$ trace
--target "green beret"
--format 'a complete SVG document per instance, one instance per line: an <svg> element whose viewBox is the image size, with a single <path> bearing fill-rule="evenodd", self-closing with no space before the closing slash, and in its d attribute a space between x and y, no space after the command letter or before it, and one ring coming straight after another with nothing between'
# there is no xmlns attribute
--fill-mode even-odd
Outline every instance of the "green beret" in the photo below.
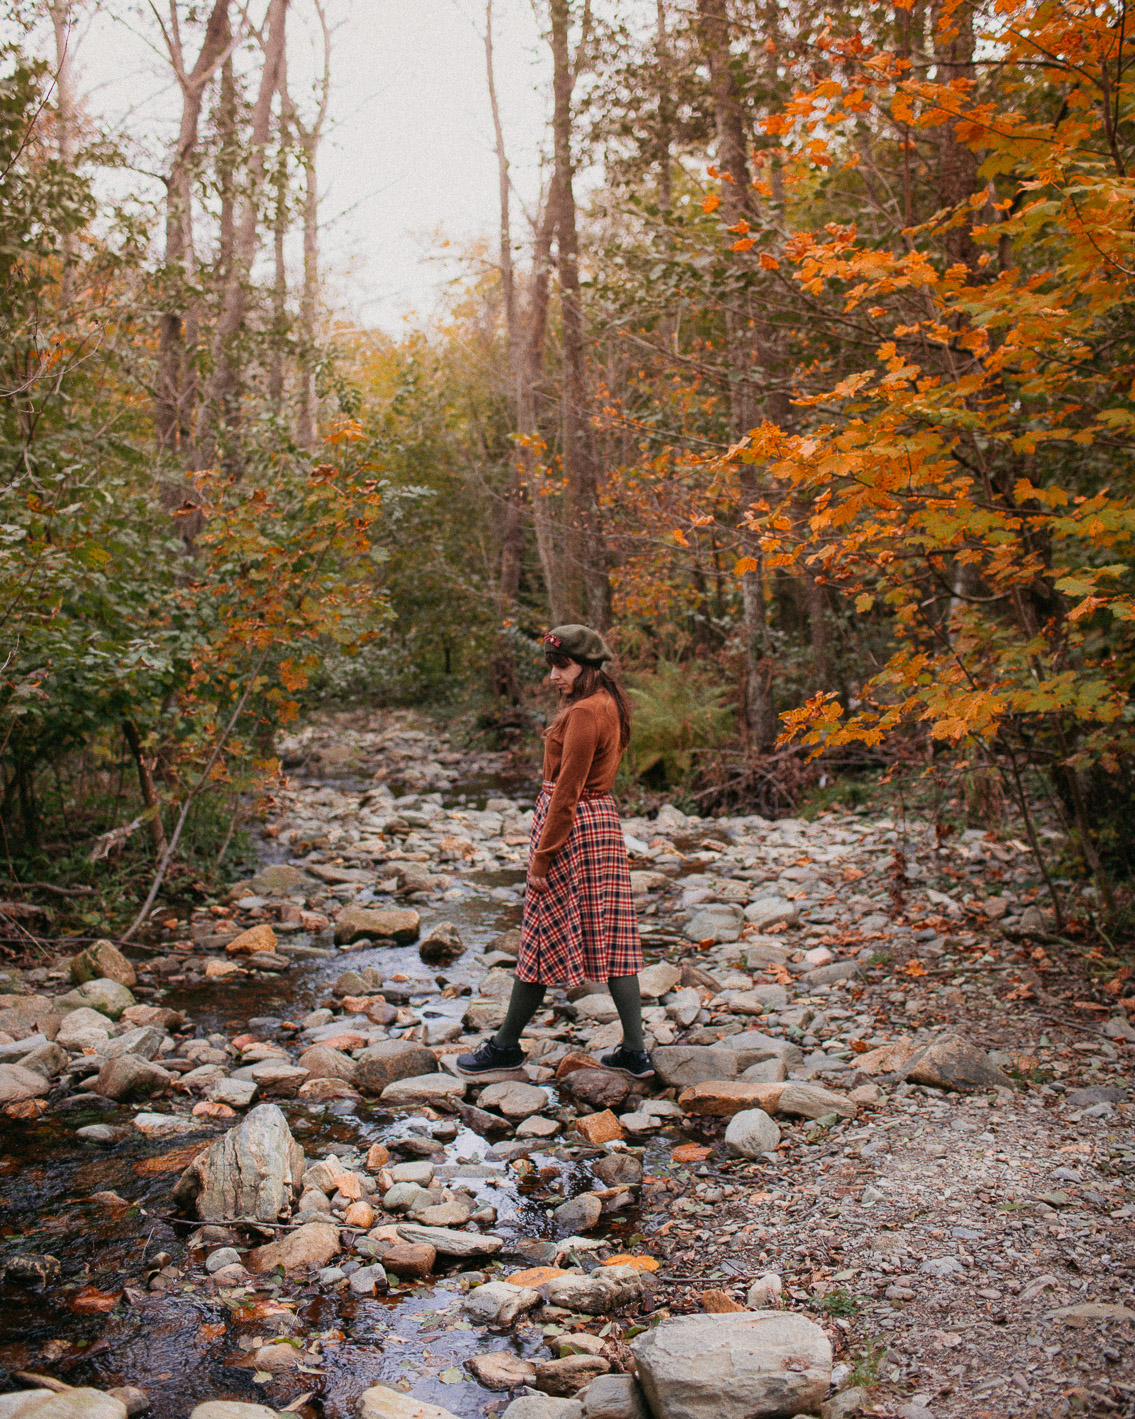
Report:
<svg viewBox="0 0 1135 1419"><path fill-rule="evenodd" d="M600 634L589 627L578 624L566 624L555 627L546 633L543 639L545 652L554 651L586 665L600 666L616 658Z"/></svg>

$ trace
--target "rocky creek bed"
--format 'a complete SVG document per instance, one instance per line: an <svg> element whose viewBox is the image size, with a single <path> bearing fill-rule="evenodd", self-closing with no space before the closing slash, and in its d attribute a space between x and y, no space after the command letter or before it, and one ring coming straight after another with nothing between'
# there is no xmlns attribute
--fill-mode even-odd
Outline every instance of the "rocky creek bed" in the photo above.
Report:
<svg viewBox="0 0 1135 1419"><path fill-rule="evenodd" d="M1024 843L971 831L941 845L928 824L839 811L813 821L687 817L671 807L625 825L648 963L642 983L657 1079L638 1086L596 1064L620 1033L612 1000L600 987L553 993L530 1031L524 1080L459 1079L452 1059L501 1020L515 954L532 794L507 783L501 756L465 754L409 715L312 724L283 746L292 780L268 808L260 873L190 920L161 915L147 949L95 944L73 959L4 975L0 991L0 1419L123 1418L268 1419L285 1411L330 1419L428 1419L507 1412L511 1419L747 1419L756 1415L999 1416L1135 1414L1135 1146L1129 1085L1135 1031L1074 956L1045 941L1051 926Z"/></svg>

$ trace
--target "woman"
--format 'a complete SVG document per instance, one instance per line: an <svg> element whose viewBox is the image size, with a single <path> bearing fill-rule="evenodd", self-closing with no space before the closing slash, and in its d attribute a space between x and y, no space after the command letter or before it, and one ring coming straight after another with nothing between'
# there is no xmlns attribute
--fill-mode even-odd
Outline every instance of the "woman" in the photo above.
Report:
<svg viewBox="0 0 1135 1419"><path fill-rule="evenodd" d="M543 784L534 815L520 949L507 1017L494 1037L456 1062L462 1073L472 1076L516 1070L526 1058L519 1042L522 1031L540 1007L548 984L572 987L587 979L606 982L621 1019L623 1045L601 1058L604 1066L640 1079L654 1074L644 1045L638 978L642 957L621 823L610 791L629 738L629 710L625 693L604 666L615 658L600 635L584 625L557 626L543 638L551 681L560 694L560 710L545 735Z"/></svg>

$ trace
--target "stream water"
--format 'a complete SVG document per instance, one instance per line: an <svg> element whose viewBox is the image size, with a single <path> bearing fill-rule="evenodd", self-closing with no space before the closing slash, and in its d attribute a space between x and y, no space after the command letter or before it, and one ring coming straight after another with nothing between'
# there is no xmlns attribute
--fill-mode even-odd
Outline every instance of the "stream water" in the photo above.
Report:
<svg viewBox="0 0 1135 1419"><path fill-rule="evenodd" d="M40 1285L0 1285L0 1381L20 1372L47 1373L73 1385L141 1387L148 1394L154 1419L182 1419L198 1401L216 1398L243 1399L329 1419L350 1419L360 1392L373 1383L412 1385L414 1394L471 1419L509 1398L480 1387L461 1364L472 1355L505 1348L534 1353L547 1338L536 1324L495 1336L471 1325L459 1312L472 1264L442 1266L428 1282L392 1283L388 1293L362 1299L289 1278L221 1292L204 1273L205 1250L186 1250L193 1229L175 1220L170 1189L191 1157L222 1126L212 1125L190 1140L148 1139L132 1131L110 1149L76 1139L76 1130L88 1123L126 1123L138 1109L123 1105L93 1109L88 1102L62 1100L39 1121L0 1120L0 1260L17 1254L57 1257L62 1273ZM342 970L374 966L387 978L399 972L422 984L410 1003L421 1014L460 1017L466 1000L442 997L437 979L470 987L483 972L475 959L487 942L519 920L522 870L464 875L462 897L422 906L423 935L435 919L457 924L468 949L457 963L433 974L411 945L299 959L287 975L169 987L160 1003L185 1011L199 1035L252 1033L294 1047L294 1022L330 1000L332 983ZM311 1161L337 1149L354 1151L440 1130L446 1135L444 1176L457 1176L497 1210L496 1233L510 1246L554 1236L551 1206L597 1184L585 1162L547 1143L516 1161L494 1155L490 1142L464 1127L450 1140L453 1121L387 1111L374 1099L282 1103L295 1136ZM258 1376L248 1356L254 1344L283 1333L321 1342L322 1362L312 1369ZM623 1250L635 1230L636 1213L624 1212L592 1234ZM666 1175L676 1133L672 1130L646 1145L646 1171ZM477 808L503 785L486 779L460 785L447 799ZM161 1293L147 1289L153 1271L170 1261L181 1273ZM264 839L263 863L286 857L284 850Z"/></svg>

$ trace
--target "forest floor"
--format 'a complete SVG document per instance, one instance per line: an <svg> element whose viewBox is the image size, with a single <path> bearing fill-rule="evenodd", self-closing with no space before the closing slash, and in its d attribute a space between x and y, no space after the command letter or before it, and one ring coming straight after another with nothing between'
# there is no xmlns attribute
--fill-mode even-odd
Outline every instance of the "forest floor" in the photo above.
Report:
<svg viewBox="0 0 1135 1419"><path fill-rule="evenodd" d="M1107 987L1117 966L1104 952L1055 937L1034 863L1022 839L967 830L941 843L928 822L833 810L814 821L688 817L671 808L625 822L647 962L645 1020L659 1075L644 1086L595 1067L596 1056L620 1038L612 1001L599 987L551 993L529 1034L524 1080L485 1085L455 1077L451 1059L501 1019L515 947L534 785L519 786L504 755L465 752L424 719L392 714L324 718L283 745L290 781L267 808L260 874L188 919L161 914L149 948L130 951L131 1001L73 981L70 960L6 973L0 998L0 1383L90 1385L163 1419L217 1397L332 1419L398 1419L399 1392L463 1417L491 1412L528 1393L512 1419L632 1418L642 1412L595 1377L639 1370L659 1419L672 1411L674 1381L626 1343L681 1316L714 1313L722 1339L747 1309L796 1313L822 1329L833 1350L829 1390L810 1412L916 1419L1135 1414L1135 1112L1130 1083L1135 1031ZM262 1100L278 1102L307 1158L288 1228L185 1224L171 1191L185 1165ZM623 1255L637 1278L608 1310L556 1302L557 1282L593 1285ZM683 1413L739 1415L733 1382L709 1378ZM521 1273L532 1291L516 1316L490 1284ZM392 1042L428 1064L390 1076Z"/></svg>

